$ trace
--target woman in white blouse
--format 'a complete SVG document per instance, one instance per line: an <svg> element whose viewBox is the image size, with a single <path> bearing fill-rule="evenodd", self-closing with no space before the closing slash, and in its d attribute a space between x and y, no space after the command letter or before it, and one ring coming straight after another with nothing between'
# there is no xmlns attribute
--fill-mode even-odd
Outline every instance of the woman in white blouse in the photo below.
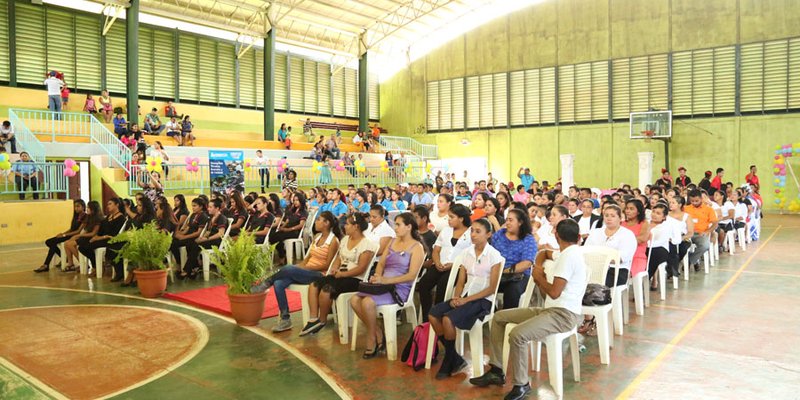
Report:
<svg viewBox="0 0 800 400"><path fill-rule="evenodd" d="M614 268L609 268L605 283L607 287L612 287L626 284L628 279L630 269L633 257L637 247L637 241L635 236L631 230L622 228L621 224L622 212L619 206L615 205L608 205L603 212L604 226L600 228L593 229L590 233L585 242L585 246L603 246L613 248L619 251L620 255L620 269L617 282L614 282Z"/></svg>
<svg viewBox="0 0 800 400"><path fill-rule="evenodd" d="M395 231L386 221L386 210L378 204L375 204L370 207L369 214L369 225L364 234L369 240L379 244L379 248L377 254L378 258L382 255L388 244L390 243L391 239L396 237Z"/></svg>
<svg viewBox="0 0 800 400"><path fill-rule="evenodd" d="M650 238L648 250L649 254L648 272L649 276L652 280L651 289L657 289L658 280L654 278L658 265L667 262L669 258L669 247L671 238L674 230L672 226L672 222L667 219L668 209L666 205L661 201L652 208L650 228ZM673 275L672 271L667 272L669 279Z"/></svg>
<svg viewBox="0 0 800 400"><path fill-rule="evenodd" d="M430 214L430 221L434 228L433 230L438 233L449 226L448 222L449 220L449 209L453 202L453 197L449 194L440 194L438 197L436 210Z"/></svg>
<svg viewBox="0 0 800 400"><path fill-rule="evenodd" d="M425 270L416 287L419 292L423 321L427 321L427 317L432 305L443 301L450 270L456 257L471 245L471 226L470 211L466 206L453 203L450 207L449 225L440 232L434 245L432 252L433 265ZM435 299L431 293L436 288Z"/></svg>

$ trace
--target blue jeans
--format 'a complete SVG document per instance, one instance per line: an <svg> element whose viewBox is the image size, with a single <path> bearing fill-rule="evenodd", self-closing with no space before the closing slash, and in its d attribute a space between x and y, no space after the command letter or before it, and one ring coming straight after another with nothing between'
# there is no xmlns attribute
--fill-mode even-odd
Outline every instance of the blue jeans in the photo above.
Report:
<svg viewBox="0 0 800 400"><path fill-rule="evenodd" d="M50 111L55 112L61 112L62 103L61 102L61 96L59 95L49 95L48 98L48 107ZM54 119L61 119L60 116L56 115Z"/></svg>
<svg viewBox="0 0 800 400"><path fill-rule="evenodd" d="M323 276L322 272L307 270L293 265L289 265L282 268L274 275L269 278L272 283L282 319L289 319L289 308L286 293L286 288L293 284L310 284Z"/></svg>

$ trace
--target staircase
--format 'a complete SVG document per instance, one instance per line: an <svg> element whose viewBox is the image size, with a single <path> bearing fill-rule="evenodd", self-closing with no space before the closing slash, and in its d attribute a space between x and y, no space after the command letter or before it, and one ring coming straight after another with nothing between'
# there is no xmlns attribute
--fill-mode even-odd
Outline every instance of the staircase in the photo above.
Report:
<svg viewBox="0 0 800 400"><path fill-rule="evenodd" d="M380 135L380 140L382 148L382 151L392 151L393 153L404 152L406 155L418 158L422 160L438 159L438 147L435 145L423 144L409 137Z"/></svg>

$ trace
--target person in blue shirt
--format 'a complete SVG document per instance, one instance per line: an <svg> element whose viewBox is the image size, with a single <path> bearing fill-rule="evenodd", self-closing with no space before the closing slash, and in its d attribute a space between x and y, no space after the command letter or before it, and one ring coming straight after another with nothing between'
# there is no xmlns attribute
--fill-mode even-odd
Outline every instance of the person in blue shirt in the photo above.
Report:
<svg viewBox="0 0 800 400"><path fill-rule="evenodd" d="M380 204L388 211L403 211L407 209L407 207L404 201L400 199L398 192L392 190L390 199L385 200Z"/></svg>
<svg viewBox="0 0 800 400"><path fill-rule="evenodd" d="M517 175L520 178L521 182L525 189L525 191L529 190L532 184L535 179L533 175L532 176L530 172L530 168L526 167L524 169L520 168Z"/></svg>
<svg viewBox="0 0 800 400"><path fill-rule="evenodd" d="M337 187L328 192L328 203L326 203L326 211L330 211L337 219L341 216L347 214L348 208L346 204L342 201L343 195L341 191Z"/></svg>
<svg viewBox="0 0 800 400"><path fill-rule="evenodd" d="M455 201L464 200L472 201L472 197L468 191L468 189L466 185L465 184L461 184L458 188L458 192L454 197Z"/></svg>
<svg viewBox="0 0 800 400"><path fill-rule="evenodd" d="M350 206L351 210L364 213L369 213L370 207L371 206L367 200L367 194L362 188L356 191L355 199L352 200Z"/></svg>
<svg viewBox="0 0 800 400"><path fill-rule="evenodd" d="M307 194L307 198L311 200L307 203L309 208L320 208L319 212L325 211L321 208L325 205L325 198L319 190L315 188L311 188Z"/></svg>
<svg viewBox="0 0 800 400"><path fill-rule="evenodd" d="M25 199L25 193L29 186L33 192L33 199L36 200L39 198L38 189L38 177L39 169L30 158L29 154L24 151L20 153L20 160L14 163L11 169L15 176L15 182L17 190L20 191L19 197L20 201Z"/></svg>
<svg viewBox="0 0 800 400"><path fill-rule="evenodd" d="M506 261L499 288L497 293L503 293L503 309L509 309L518 307L520 298L526 289L531 272L531 267L535 259L537 251L537 245L532 233L532 229L529 217L524 211L517 209L510 209L507 216L505 227L494 233L491 240L492 246L499 251Z"/></svg>
<svg viewBox="0 0 800 400"><path fill-rule="evenodd" d="M282 123L278 131L278 141L282 143L285 142L286 138L287 138L288 134L285 123Z"/></svg>
<svg viewBox="0 0 800 400"><path fill-rule="evenodd" d="M128 129L127 128L127 123L125 119L121 113L117 113L113 119L114 131L119 138L127 133Z"/></svg>
<svg viewBox="0 0 800 400"><path fill-rule="evenodd" d="M418 205L422 205L426 206L430 210L433 206L433 197L430 193L425 190L427 184L421 183L416 186L416 194L413 195L411 202L412 207Z"/></svg>

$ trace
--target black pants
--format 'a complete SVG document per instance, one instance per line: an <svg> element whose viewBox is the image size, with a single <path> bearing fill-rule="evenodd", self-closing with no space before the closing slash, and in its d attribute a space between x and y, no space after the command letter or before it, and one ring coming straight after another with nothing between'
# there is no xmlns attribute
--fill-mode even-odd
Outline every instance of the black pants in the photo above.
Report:
<svg viewBox="0 0 800 400"><path fill-rule="evenodd" d="M277 244L276 249L280 258L286 258L286 249L283 243L284 240L295 239L299 237L300 231L290 231L284 232L272 231L269 236L269 244ZM298 260L294 260L297 262Z"/></svg>
<svg viewBox="0 0 800 400"><path fill-rule="evenodd" d="M680 265L681 261L686 255L691 245L691 241L683 241L678 245L674 244L670 244L670 248L668 264L668 268L672 273L673 276L680 276Z"/></svg>
<svg viewBox="0 0 800 400"><path fill-rule="evenodd" d="M102 265L95 265L95 250L99 248L108 246L108 240L99 240L91 242L87 241L78 245L79 252L89 259L96 269L98 268L102 268Z"/></svg>
<svg viewBox="0 0 800 400"><path fill-rule="evenodd" d="M113 260L116 258L117 254L125 244L125 242L116 242L118 243L109 244L107 248L107 256ZM111 261L114 269L114 279L121 279L124 275L123 268L124 270L124 260L120 259L119 261Z"/></svg>
<svg viewBox="0 0 800 400"><path fill-rule="evenodd" d="M16 137L10 137L12 138L6 140L6 142L1 144L3 144L5 147L5 143L6 143L10 143L10 153L14 154L17 153L16 144ZM6 136L4 135L3 135L5 140Z"/></svg>
<svg viewBox="0 0 800 400"><path fill-rule="evenodd" d="M449 278L450 270L444 271L440 271L434 266L427 267L424 274L417 283L416 289L419 293L420 297L420 305L422 312L422 322L427 322L429 313L433 305L443 302L447 287L447 282ZM434 297L433 293L434 288L436 292Z"/></svg>
<svg viewBox="0 0 800 400"><path fill-rule="evenodd" d="M629 269L624 268L620 268L618 274L616 285L614 283L614 268L609 268L607 273L605 285L610 288L618 286L626 285L629 277L630 273Z"/></svg>
<svg viewBox="0 0 800 400"><path fill-rule="evenodd" d="M180 248L186 246L190 243L194 243L195 238L183 239L178 239L173 237L173 240L170 247L170 251L171 251L177 264L180 265L181 260L180 255ZM187 249L188 252L188 246Z"/></svg>
<svg viewBox="0 0 800 400"><path fill-rule="evenodd" d="M503 309L511 309L519 307L519 302L527 287L529 277L523 274L523 279L516 281L510 281L501 283L498 289L498 293L503 293ZM527 307L527 305L523 305L523 307Z"/></svg>
<svg viewBox="0 0 800 400"><path fill-rule="evenodd" d="M186 245L187 251L187 260L183 270L185 273L190 274L196 269L200 268L199 260L198 259L202 250L205 249L209 249L213 246L219 246L221 242L221 239L214 239L216 240L206 241L200 244L193 240Z"/></svg>
<svg viewBox="0 0 800 400"><path fill-rule="evenodd" d="M259 174L261 182L261 190L263 194L265 191L265 177L266 179L266 188L270 188L270 173L268 168L263 168L259 169Z"/></svg>
<svg viewBox="0 0 800 400"><path fill-rule="evenodd" d="M659 264L666 262L668 263L670 256L670 254L668 250L662 247L648 249L650 258L648 268L648 273L650 278L654 277ZM668 276L673 275L668 266L667 271Z"/></svg>
<svg viewBox="0 0 800 400"><path fill-rule="evenodd" d="M38 187L38 177L23 178L19 176L15 176L15 181L17 189L23 192L27 191L30 186L33 192L33 199L39 199L39 194L37 193ZM25 200L25 193L19 193L19 200Z"/></svg>
<svg viewBox="0 0 800 400"><path fill-rule="evenodd" d="M59 255L59 257L65 257L61 253L59 249L58 245L67 241L70 239L70 236L66 236L62 237L53 237L46 240L45 244L48 248L48 253L44 262L44 265L49 266L52 260L55 255Z"/></svg>

